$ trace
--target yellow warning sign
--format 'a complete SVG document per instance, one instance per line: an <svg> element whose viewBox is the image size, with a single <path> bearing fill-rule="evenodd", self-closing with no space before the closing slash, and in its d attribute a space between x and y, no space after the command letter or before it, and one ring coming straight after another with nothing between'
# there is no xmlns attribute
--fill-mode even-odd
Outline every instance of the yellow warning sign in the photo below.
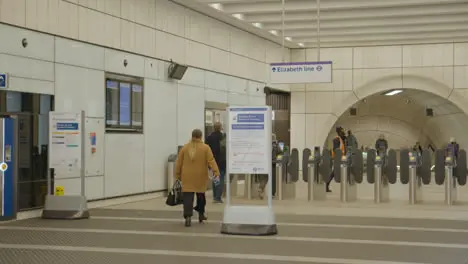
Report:
<svg viewBox="0 0 468 264"><path fill-rule="evenodd" d="M56 186L55 191L55 195L58 196L64 196L64 187L62 186Z"/></svg>

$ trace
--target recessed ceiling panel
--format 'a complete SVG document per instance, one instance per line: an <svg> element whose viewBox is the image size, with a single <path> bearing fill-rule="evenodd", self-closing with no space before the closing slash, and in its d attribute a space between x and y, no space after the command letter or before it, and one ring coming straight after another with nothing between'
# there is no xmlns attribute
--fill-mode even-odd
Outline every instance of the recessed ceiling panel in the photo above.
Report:
<svg viewBox="0 0 468 264"><path fill-rule="evenodd" d="M321 47L365 46L407 44L442 43L468 41L468 0L342 0L324 0L320 1L312 0L284 0L284 6L282 0L186 0L185 2L195 2L206 7L210 7L207 12L221 13L226 17L235 18L243 23L246 30L258 33L259 29L271 35L277 43L283 43L285 38L285 46L293 48L310 47L317 47L319 42ZM317 18L320 18L320 32L318 37L318 27Z"/></svg>

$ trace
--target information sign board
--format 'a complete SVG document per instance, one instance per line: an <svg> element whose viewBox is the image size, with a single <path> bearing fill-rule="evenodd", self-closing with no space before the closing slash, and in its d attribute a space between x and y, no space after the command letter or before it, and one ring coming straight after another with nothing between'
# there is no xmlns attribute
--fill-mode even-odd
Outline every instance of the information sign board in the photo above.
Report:
<svg viewBox="0 0 468 264"><path fill-rule="evenodd" d="M229 107L229 114L228 149L229 174L267 174L271 173L272 160L271 151L272 144L271 125L271 111L269 107Z"/></svg>
<svg viewBox="0 0 468 264"><path fill-rule="evenodd" d="M54 168L58 172L63 172L67 173L74 172L80 173L82 165L83 144L82 140L83 136L83 118L82 113L70 113L50 112L49 117L49 143L50 147L49 156L49 168Z"/></svg>

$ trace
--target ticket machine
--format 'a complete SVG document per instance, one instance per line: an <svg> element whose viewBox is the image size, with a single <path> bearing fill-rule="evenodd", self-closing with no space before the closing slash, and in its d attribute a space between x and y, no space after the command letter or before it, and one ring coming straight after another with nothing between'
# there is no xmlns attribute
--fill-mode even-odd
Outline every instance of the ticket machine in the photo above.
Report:
<svg viewBox="0 0 468 264"><path fill-rule="evenodd" d="M17 120L15 117L5 116L0 116L0 174L0 206L1 210L0 215L0 221L5 221L15 219L17 214L17 182L18 168L17 164L18 158L17 146L18 144L17 137L18 131L17 124Z"/></svg>

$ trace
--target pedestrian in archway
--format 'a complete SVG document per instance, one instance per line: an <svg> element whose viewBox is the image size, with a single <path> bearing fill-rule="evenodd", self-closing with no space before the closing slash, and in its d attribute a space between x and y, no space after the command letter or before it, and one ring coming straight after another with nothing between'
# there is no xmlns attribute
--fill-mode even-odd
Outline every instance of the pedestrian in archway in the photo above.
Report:
<svg viewBox="0 0 468 264"><path fill-rule="evenodd" d="M377 152L377 154L381 156L385 156L387 152L388 148L388 143L386 139L384 134L381 134L377 140L375 144L375 148Z"/></svg>
<svg viewBox="0 0 468 264"><path fill-rule="evenodd" d="M350 151L352 152L350 153L355 153L355 152L358 148L358 142L356 138L350 129L349 131L348 129L348 136L346 138L346 146L349 152Z"/></svg>

